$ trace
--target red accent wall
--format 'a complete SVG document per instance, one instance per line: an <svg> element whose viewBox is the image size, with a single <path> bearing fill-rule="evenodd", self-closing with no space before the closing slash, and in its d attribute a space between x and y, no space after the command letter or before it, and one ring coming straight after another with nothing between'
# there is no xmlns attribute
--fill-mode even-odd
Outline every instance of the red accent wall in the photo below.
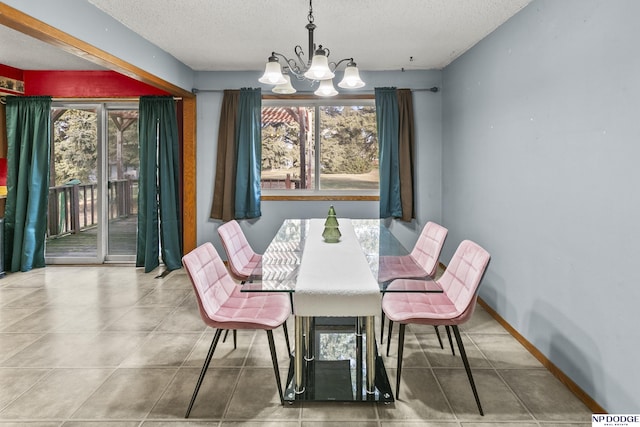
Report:
<svg viewBox="0 0 640 427"><path fill-rule="evenodd" d="M169 93L133 79L113 71L57 71L23 70L25 96L49 96L63 98L102 98L135 97L146 95L169 95Z"/></svg>
<svg viewBox="0 0 640 427"><path fill-rule="evenodd" d="M6 65L0 64L0 76L5 77L11 78L11 79L23 81L23 71L19 69L11 67Z"/></svg>

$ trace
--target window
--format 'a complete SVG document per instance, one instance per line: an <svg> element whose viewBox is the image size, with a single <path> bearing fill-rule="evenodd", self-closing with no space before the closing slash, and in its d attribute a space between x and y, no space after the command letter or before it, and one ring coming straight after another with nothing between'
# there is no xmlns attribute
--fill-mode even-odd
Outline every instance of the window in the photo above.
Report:
<svg viewBox="0 0 640 427"><path fill-rule="evenodd" d="M330 193L335 194L378 195L379 187L378 160L378 147L375 106L373 99L352 100L264 100L262 110L262 151L261 182L263 194L289 194L294 189L300 194Z"/></svg>

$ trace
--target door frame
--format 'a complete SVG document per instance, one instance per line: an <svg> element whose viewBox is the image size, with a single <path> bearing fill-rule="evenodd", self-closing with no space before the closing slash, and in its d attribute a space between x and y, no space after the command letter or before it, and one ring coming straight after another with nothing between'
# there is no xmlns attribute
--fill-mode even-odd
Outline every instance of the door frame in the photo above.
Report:
<svg viewBox="0 0 640 427"><path fill-rule="evenodd" d="M108 240L109 218L108 184L109 180L108 155L108 147L109 113L114 110L139 110L139 105L138 101L106 100L91 100L77 99L79 100L52 101L52 109L57 108L87 110L96 110L96 139L97 150L96 158L97 196L97 234L96 255L80 256L48 256L45 251L45 264L103 264L116 263L135 264L135 253L131 255L113 255L109 254ZM51 137L51 154L55 150L52 130ZM52 155L51 162L55 161Z"/></svg>

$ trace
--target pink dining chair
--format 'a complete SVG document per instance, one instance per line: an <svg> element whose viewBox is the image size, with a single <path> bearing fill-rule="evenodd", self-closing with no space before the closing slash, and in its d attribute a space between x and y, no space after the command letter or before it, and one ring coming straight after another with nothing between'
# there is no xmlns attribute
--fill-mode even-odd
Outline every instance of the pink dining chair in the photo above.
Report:
<svg viewBox="0 0 640 427"><path fill-rule="evenodd" d="M382 283L402 278L421 278L434 277L436 273L441 252L448 233L448 229L432 221L426 223L410 254L402 256L381 256L379 260L379 266L378 281ZM381 331L380 338L382 343L385 323L385 316L383 311L381 317ZM388 354L389 343L393 326L393 324L390 320L388 333L387 354ZM440 346L444 348L437 326L435 329ZM400 290L396 284L396 289Z"/></svg>
<svg viewBox="0 0 640 427"><path fill-rule="evenodd" d="M233 278L243 283L248 280L255 268L259 266L263 256L254 251L247 240L240 226L236 220L231 220L219 226L217 230L222 242L227 258L230 273Z"/></svg>
<svg viewBox="0 0 640 427"><path fill-rule="evenodd" d="M200 315L206 325L216 329L215 333L186 413L185 418L188 418L213 355L222 331L232 329L261 329L266 330L281 404L284 404L283 394L272 329L282 326L285 334L288 352L290 352L286 321L291 313L290 302L286 295L275 293L248 292L243 293L233 280L212 244L208 241L181 258L196 293Z"/></svg>
<svg viewBox="0 0 640 427"><path fill-rule="evenodd" d="M242 285L248 280L255 268L260 265L262 257L263 256L254 252L241 228L236 220L231 220L219 226L217 230L227 257L227 262L230 274L234 279L239 280ZM233 329L233 334L234 348L236 348L237 342L237 333ZM222 341L225 342L229 331L226 330Z"/></svg>
<svg viewBox="0 0 640 427"><path fill-rule="evenodd" d="M470 319L476 306L478 288L484 275L490 259L489 253L477 244L466 239L459 245L443 275L435 282L443 289L443 293L387 293L382 301L382 308L389 319L400 324L399 330L396 381L396 398L398 398L400 386L405 328L407 324L420 324L437 326L441 325L449 327L453 330L459 351L480 413L484 415L458 327ZM399 279L393 282L405 287L419 286L414 279Z"/></svg>

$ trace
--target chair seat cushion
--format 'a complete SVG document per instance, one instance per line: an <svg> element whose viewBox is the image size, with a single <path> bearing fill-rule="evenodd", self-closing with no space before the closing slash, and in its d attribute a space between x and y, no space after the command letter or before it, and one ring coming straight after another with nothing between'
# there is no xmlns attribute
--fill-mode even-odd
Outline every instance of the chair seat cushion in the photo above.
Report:
<svg viewBox="0 0 640 427"><path fill-rule="evenodd" d="M419 265L411 255L406 255L402 256L380 256L379 261L378 282L384 282L395 279L404 278L420 278L428 276L430 274L425 271L423 267Z"/></svg>
<svg viewBox="0 0 640 427"><path fill-rule="evenodd" d="M398 292L396 293L386 293L382 301L382 308L388 318L394 322L433 325L457 325L467 320L471 313L459 311L446 293L436 293ZM418 290L425 287L428 282L416 280L402 279L393 282L389 287L398 290L403 289Z"/></svg>
<svg viewBox="0 0 640 427"><path fill-rule="evenodd" d="M248 261L239 268L239 270L233 272L238 276L245 280L249 278L253 274L257 274L257 267L259 267L262 259L262 255L258 254L254 254ZM231 268L237 268L238 266L234 263Z"/></svg>
<svg viewBox="0 0 640 427"><path fill-rule="evenodd" d="M215 328L234 329L264 329L268 330L277 328L285 322L291 313L291 305L288 295L281 293L254 293L250 292L244 293L240 292L240 287L236 287L228 298L219 308L214 314L210 315L208 325Z"/></svg>
<svg viewBox="0 0 640 427"><path fill-rule="evenodd" d="M387 286L385 290L389 292L394 291L414 291L412 292L421 291L442 291L441 286L435 280L428 278L422 279L397 279L393 281Z"/></svg>

